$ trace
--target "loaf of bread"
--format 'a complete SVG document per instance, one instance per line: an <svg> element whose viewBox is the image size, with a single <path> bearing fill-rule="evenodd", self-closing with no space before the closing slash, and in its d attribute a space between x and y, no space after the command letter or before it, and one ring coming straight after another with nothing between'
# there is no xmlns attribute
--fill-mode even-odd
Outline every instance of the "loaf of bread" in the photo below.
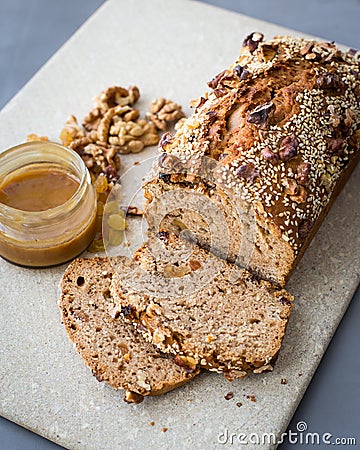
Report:
<svg viewBox="0 0 360 450"><path fill-rule="evenodd" d="M212 371L223 372L227 379L240 378L251 372L259 373L272 369L280 349L292 306L292 296L282 289L278 288L266 281L260 281L248 272L218 258L207 251L185 241L168 232L160 232L157 237L150 238L134 255L134 261L128 268L124 259L118 259L111 289L112 296L119 307L119 313L128 321L134 324L140 332L163 352L174 354L176 362L192 370L201 367ZM161 248L156 250L156 239L162 240Z"/></svg>
<svg viewBox="0 0 360 450"><path fill-rule="evenodd" d="M114 309L115 305L110 295L110 288L113 272L111 263L107 258L75 259L65 271L61 283L62 294L59 303L62 315L62 319L69 337L82 357L84 361L98 381L105 381L114 388L126 390L124 401L138 403L147 395L159 395L167 392L187 382L197 374L199 370L182 367L174 362L173 357L162 353L153 345L145 341L143 337L137 333L133 326L125 321L121 317L115 318Z"/></svg>
<svg viewBox="0 0 360 450"><path fill-rule="evenodd" d="M190 229L200 245L264 278L284 286L336 197L359 159L360 133L360 94L359 59L353 50L342 52L332 43L315 42L293 37L278 37L265 42L261 33L253 33L245 39L240 56L235 63L208 82L211 90L197 101L195 111L178 129L175 135L165 134L160 142L161 154L152 173L143 185L152 217L157 212L164 213L164 202L168 202L168 213L152 224L155 232L162 227L179 233L184 228ZM204 208L189 208L187 197L202 195ZM223 235L213 239L217 229ZM218 213L217 220L210 210Z"/></svg>

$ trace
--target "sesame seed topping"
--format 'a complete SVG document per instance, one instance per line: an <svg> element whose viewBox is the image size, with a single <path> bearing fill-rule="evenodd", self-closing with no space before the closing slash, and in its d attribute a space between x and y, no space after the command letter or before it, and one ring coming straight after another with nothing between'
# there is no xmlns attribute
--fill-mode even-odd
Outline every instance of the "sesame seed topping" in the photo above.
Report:
<svg viewBox="0 0 360 450"><path fill-rule="evenodd" d="M221 135L218 145L229 152L224 160L220 160L214 179L217 185L232 190L243 200L250 203L259 202L263 205L263 215L267 221L276 221L282 233L283 239L291 245L296 253L299 249L298 225L305 220L315 221L329 202L334 186L354 151L348 144L347 137L340 152L329 152L329 143L334 137L334 127L338 120L348 119L348 137L358 129L360 121L359 102L354 92L355 88L359 89L358 72L358 60L350 54L340 51L332 44L311 41L311 50L304 53L304 49L310 42L300 38L286 37L277 37L269 41L259 43L257 50L252 54L245 48L238 59L229 69L229 74L236 65L246 66L249 76L228 88L225 93L217 97L213 91L208 94L208 101L186 121L174 137L174 141L169 146L170 152L178 156L185 164L188 160L193 167L204 156L213 156L213 139L209 132L208 112L211 104L211 110L220 112L219 116L224 116L224 107L227 112L238 103L237 91L250 80L262 79L272 69L288 61L298 65L305 59L315 77L320 77L329 72L329 66L337 75L345 87L340 95L330 95L325 90L318 87L300 92L296 96L297 109L286 123L273 124L266 129L261 129L250 148L245 148L244 143L236 140L237 135L228 141ZM311 167L306 186L303 188L304 198L286 191L286 183L289 179L296 183L300 182L296 166L281 159L274 163L267 160L262 156L262 152L267 146L278 156L284 138L295 134L298 142L297 159ZM251 164L258 175L252 179L239 178L237 174L239 167L245 164ZM265 45L279 47L276 55L268 60L261 55ZM214 189L210 189L210 195L214 194Z"/></svg>

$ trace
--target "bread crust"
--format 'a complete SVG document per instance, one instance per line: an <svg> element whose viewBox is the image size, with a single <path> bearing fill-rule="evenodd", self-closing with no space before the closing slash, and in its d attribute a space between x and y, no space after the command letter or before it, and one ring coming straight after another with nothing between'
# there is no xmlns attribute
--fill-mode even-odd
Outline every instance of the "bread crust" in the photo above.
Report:
<svg viewBox="0 0 360 450"><path fill-rule="evenodd" d="M359 59L350 52L342 52L332 43L324 43L289 37L277 37L268 41L259 40L254 43L252 35L246 39L239 58L227 69L215 77L209 84L212 90L201 97L193 115L186 120L173 136L168 134L161 141L161 154L152 174L144 184L145 196L150 204L164 192L179 187L202 193L220 206L227 196L232 204L240 197L255 218L256 231L254 246L254 260L240 262L262 277L284 286L360 157L360 94ZM242 237L240 225L229 220L230 249L226 253L223 247L214 250L220 254L225 252L230 262L238 258L236 244ZM215 162L213 186L203 184L204 174L198 169L205 157ZM206 247L209 237L195 227L199 242ZM237 214L233 204L224 212L230 218ZM276 235L276 249L267 235Z"/></svg>

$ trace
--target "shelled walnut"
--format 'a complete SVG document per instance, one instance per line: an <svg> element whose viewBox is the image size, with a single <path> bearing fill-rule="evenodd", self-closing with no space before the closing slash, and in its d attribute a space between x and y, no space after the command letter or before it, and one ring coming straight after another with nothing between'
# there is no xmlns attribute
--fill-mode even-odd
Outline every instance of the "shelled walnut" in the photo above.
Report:
<svg viewBox="0 0 360 450"><path fill-rule="evenodd" d="M77 139L87 139L86 144L88 150L82 154L88 168L96 176L104 172L109 151L112 155L115 150L118 154L138 153L146 147L158 144L159 140L158 130L165 130L168 125L176 121L184 116L180 105L164 98L158 98L151 103L150 110L145 119L140 118L140 111L132 107L140 97L140 92L137 86L131 86L127 89L120 86L111 86L94 98L94 107L84 118L82 128L74 116L70 116L60 136L64 145L71 146L79 151L85 142ZM110 161L110 166L117 170L114 164ZM97 147L88 147L92 143ZM110 157L114 161L114 155Z"/></svg>
<svg viewBox="0 0 360 450"><path fill-rule="evenodd" d="M117 171L120 169L121 163L119 155L117 153L117 149L111 146L103 145L100 142L94 143L88 137L73 140L69 146L69 147L77 152L81 156L89 170L95 175L102 173L106 175L106 170L109 166L113 167ZM114 174L112 173L112 177L114 178Z"/></svg>
<svg viewBox="0 0 360 450"><path fill-rule="evenodd" d="M142 119L137 120L128 122L121 120L116 121L109 129L107 136L104 136L110 144L116 147L119 153L139 153L144 147L158 144L159 138L156 128L152 123Z"/></svg>
<svg viewBox="0 0 360 450"><path fill-rule="evenodd" d="M140 92L137 86L131 86L127 89L120 86L112 86L103 91L99 95L94 98L94 104L95 108L99 108L103 113L107 111L111 108L115 106L120 106L133 105L140 97Z"/></svg>
<svg viewBox="0 0 360 450"><path fill-rule="evenodd" d="M77 140L85 137L86 134L84 129L79 125L77 120L75 116L74 115L70 115L65 124L65 126L61 132L60 137L61 142L64 146L68 146L75 140Z"/></svg>
<svg viewBox="0 0 360 450"><path fill-rule="evenodd" d="M176 121L180 119L184 116L181 106L170 100L160 97L153 101L150 105L150 111L146 116L153 122L157 129L164 131L168 125L168 124Z"/></svg>
<svg viewBox="0 0 360 450"><path fill-rule="evenodd" d="M71 115L66 122L65 126L60 135L61 142L75 151L80 155L90 172L98 198L98 228L96 238L90 246L89 251L96 252L104 250L104 246L101 226L104 206L109 194L119 177L118 171L121 165L120 154L133 153L138 153L148 146L157 145L160 139L159 130L165 130L166 127L184 116L181 106L169 100L162 98L157 99L150 104L150 112L145 119L140 118L140 111L132 107L140 97L140 92L137 86L131 86L127 89L120 86L110 86L93 99L93 107L85 117L80 125L75 116Z"/></svg>

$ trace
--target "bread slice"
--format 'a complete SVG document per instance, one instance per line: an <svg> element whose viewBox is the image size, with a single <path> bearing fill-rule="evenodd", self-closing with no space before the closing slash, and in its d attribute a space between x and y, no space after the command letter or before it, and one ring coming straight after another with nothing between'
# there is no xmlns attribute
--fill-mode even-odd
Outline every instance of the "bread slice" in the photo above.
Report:
<svg viewBox="0 0 360 450"><path fill-rule="evenodd" d="M143 400L143 396L163 394L185 383L194 377L199 371L183 367L175 363L172 356L163 354L153 345L145 341L143 337L137 333L133 326L122 319L113 317L114 304L110 294L110 288L113 272L111 262L106 258L94 258L90 259L76 259L69 265L64 274L61 283L62 294L59 303L63 320L68 336L98 381L105 381L114 388L127 390L124 400L137 403Z"/></svg>
<svg viewBox="0 0 360 450"><path fill-rule="evenodd" d="M280 348L292 306L293 297L284 290L277 287L268 282L256 279L252 274L218 258L200 247L181 240L171 233L161 231L156 238L151 238L136 252L132 263L119 259L111 290L114 299L118 304L120 313L162 351L176 355L176 361L192 369L199 367L224 373L228 379L241 378L249 372L258 373L272 369Z"/></svg>
<svg viewBox="0 0 360 450"><path fill-rule="evenodd" d="M252 33L245 40L238 59L228 68L216 76L208 84L211 89L200 98L193 114L179 126L174 136L167 132L160 141L161 155L143 186L152 217L167 202L168 220L151 230L157 232L161 228L176 231L176 227L187 227L195 234L199 244L220 256L247 268L261 277L284 286L349 176L360 159L360 87L359 60L354 51L342 52L333 43L319 42L299 38L282 36L266 41L261 33ZM215 210L223 217L215 224L222 233L219 240L214 241L214 233L208 225L215 219ZM252 229L250 243L253 251L243 253L242 244L247 244L249 225ZM201 193L203 202L194 210L192 206L193 195Z"/></svg>

